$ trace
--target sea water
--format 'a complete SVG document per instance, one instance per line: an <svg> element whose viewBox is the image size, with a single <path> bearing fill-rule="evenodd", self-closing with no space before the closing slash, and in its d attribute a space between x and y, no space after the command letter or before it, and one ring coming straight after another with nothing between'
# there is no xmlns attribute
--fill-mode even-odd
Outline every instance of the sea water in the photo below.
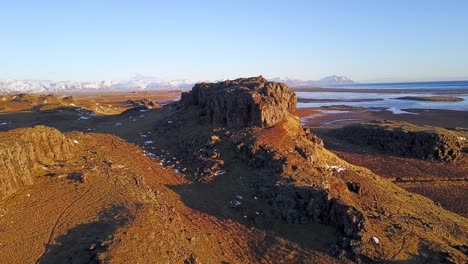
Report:
<svg viewBox="0 0 468 264"><path fill-rule="evenodd" d="M388 83L360 83L348 84L328 85L322 86L325 88L339 88L362 89L389 89L412 90L426 90L424 89L433 90L468 90L468 80L466 81L445 81L423 82L410 82Z"/></svg>
<svg viewBox="0 0 468 264"><path fill-rule="evenodd" d="M296 92L298 98L311 99L327 99L327 102L309 102L298 103L298 108L319 107L323 106L340 105L369 108L369 110L383 108L387 109L395 113L407 113L404 109L442 109L449 110L468 111L468 81L451 81L449 82L430 82L398 83L365 83L341 85L325 86L323 88L345 88L351 90L344 92L334 92L330 89L325 92L316 91L306 92ZM440 101L425 101L407 100L395 99L403 96L451 96L465 99L462 101L450 102ZM373 90L370 92L361 92L357 90L355 92L351 89ZM368 100L372 98L372 101L356 102L356 100ZM397 92L389 92L384 90L400 90ZM450 91L457 91L453 94L446 93ZM354 100L353 103L348 101Z"/></svg>

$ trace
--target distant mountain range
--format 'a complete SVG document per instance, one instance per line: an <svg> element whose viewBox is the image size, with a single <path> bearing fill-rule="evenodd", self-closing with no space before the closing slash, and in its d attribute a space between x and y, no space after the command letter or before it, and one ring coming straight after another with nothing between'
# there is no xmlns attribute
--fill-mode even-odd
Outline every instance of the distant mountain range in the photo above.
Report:
<svg viewBox="0 0 468 264"><path fill-rule="evenodd" d="M289 86L292 87L313 86L318 86L318 87L326 85L352 84L355 83L355 82L347 77L343 76L332 75L327 77L326 77L319 80L307 80L293 79L285 77L279 77L271 79L273 81L281 82L285 83Z"/></svg>
<svg viewBox="0 0 468 264"><path fill-rule="evenodd" d="M150 77L140 76L135 76L129 80L123 81L108 81L88 82L66 81L32 80L0 80L0 93L24 93L28 92L39 93L69 92L76 91L94 91L99 90L103 91L126 90L160 90L183 89L190 89L193 85L200 81L184 80L177 80L165 81ZM333 75L316 81L310 80L303 80L280 77L269 79L271 81L283 82L292 87L311 86L317 86L341 84L349 84L355 82L346 77Z"/></svg>
<svg viewBox="0 0 468 264"><path fill-rule="evenodd" d="M160 90L183 89L189 89L197 82L189 80L157 81L149 79L133 79L125 81L109 81L89 82L61 81L57 82L44 80L0 80L0 93L27 93L25 92L40 93L68 92L75 91L95 91L99 90L103 91L108 90L108 91L123 90Z"/></svg>

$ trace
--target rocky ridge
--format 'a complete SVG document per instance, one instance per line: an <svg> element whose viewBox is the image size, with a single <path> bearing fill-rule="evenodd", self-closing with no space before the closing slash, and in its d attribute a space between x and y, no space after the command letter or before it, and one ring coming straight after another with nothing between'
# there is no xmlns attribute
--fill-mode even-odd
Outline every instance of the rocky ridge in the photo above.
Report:
<svg viewBox="0 0 468 264"><path fill-rule="evenodd" d="M418 126L404 122L388 121L376 121L362 124L354 124L332 131L333 134L352 143L359 145L368 145L391 154L396 155L428 160L455 161L461 156L466 140L467 134L461 131L449 130L440 128L425 126Z"/></svg>

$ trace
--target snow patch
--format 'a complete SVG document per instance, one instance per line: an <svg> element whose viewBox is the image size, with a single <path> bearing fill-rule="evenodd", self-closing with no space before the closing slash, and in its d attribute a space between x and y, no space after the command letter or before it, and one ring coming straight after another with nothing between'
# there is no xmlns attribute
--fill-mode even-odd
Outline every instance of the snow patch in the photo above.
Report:
<svg viewBox="0 0 468 264"><path fill-rule="evenodd" d="M346 170L347 169L343 166L335 165L332 166L326 165L326 169L331 170L329 171L334 171L338 172L338 173Z"/></svg>

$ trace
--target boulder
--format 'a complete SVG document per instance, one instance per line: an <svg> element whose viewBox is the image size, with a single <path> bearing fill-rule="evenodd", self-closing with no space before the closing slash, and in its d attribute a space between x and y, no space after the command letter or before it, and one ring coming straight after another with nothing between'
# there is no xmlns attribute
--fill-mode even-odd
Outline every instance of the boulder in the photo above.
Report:
<svg viewBox="0 0 468 264"><path fill-rule="evenodd" d="M181 101L186 105L194 105L199 106L202 110L201 115L206 117L211 124L216 123L220 123L232 128L238 128L254 126L263 127L270 127L287 118L289 114L294 112L296 108L297 100L295 93L284 83L270 82L261 76L249 78L242 78L234 80L229 80L217 83L200 83L195 85L190 92L182 94Z"/></svg>

